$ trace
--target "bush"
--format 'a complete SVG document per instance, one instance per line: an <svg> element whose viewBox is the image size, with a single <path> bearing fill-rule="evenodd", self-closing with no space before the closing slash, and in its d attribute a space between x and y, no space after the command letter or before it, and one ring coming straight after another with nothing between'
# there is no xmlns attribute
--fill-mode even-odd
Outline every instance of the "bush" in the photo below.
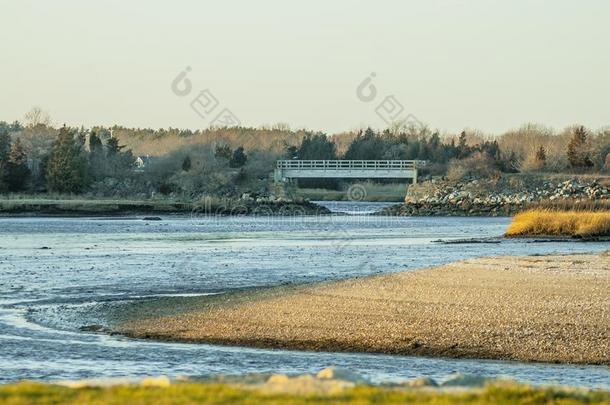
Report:
<svg viewBox="0 0 610 405"><path fill-rule="evenodd" d="M459 160L452 160L449 164L447 176L450 181L456 182L464 180L497 177L500 173L496 168L493 161L486 152L478 152L467 158Z"/></svg>

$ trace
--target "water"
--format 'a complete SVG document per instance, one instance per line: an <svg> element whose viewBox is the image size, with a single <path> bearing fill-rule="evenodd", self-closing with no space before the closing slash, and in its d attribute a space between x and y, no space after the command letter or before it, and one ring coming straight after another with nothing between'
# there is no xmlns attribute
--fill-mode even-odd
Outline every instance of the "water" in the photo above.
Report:
<svg viewBox="0 0 610 405"><path fill-rule="evenodd" d="M252 372L313 372L330 365L339 365L359 372L378 382L428 376L440 379L454 371L496 376L507 376L521 381L610 388L610 373L606 367L528 364L513 362L438 359L398 356L299 352L199 345L162 343L80 332L79 326L103 321L103 308L134 299L158 295L186 295L220 293L238 288L327 280L412 269L483 255L602 251L609 247L603 243L527 243L523 241L505 241L499 244L437 244L434 240L500 236L508 224L506 218L387 218L346 215L327 217L273 218L216 218L164 217L162 221L144 221L140 219L66 218L0 218L0 383L26 379L50 380L115 376L240 374ZM369 209L358 204L342 203L332 208L346 213Z"/></svg>

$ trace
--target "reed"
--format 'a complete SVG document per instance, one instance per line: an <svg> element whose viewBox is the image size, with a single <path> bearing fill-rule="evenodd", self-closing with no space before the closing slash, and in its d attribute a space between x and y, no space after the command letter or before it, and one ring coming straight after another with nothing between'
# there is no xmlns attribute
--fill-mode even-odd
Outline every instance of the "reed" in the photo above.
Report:
<svg viewBox="0 0 610 405"><path fill-rule="evenodd" d="M509 237L545 236L588 237L610 236L610 210L600 211L570 210L532 209L518 214L514 218L505 235Z"/></svg>

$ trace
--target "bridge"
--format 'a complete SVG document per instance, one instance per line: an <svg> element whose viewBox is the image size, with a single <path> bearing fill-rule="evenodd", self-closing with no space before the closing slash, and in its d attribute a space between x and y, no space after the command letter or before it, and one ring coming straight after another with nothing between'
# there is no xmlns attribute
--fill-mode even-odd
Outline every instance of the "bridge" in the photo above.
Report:
<svg viewBox="0 0 610 405"><path fill-rule="evenodd" d="M413 183L417 183L418 167L425 165L425 161L409 160L278 160L273 178L278 182L296 178L389 178L412 179Z"/></svg>

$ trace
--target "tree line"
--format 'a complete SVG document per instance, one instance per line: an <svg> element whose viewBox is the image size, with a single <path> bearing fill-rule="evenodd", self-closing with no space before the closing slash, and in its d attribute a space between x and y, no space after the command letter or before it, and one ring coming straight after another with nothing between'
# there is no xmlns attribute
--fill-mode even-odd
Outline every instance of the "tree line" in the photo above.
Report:
<svg viewBox="0 0 610 405"><path fill-rule="evenodd" d="M455 178L488 176L504 173L535 171L584 173L610 171L610 131L602 130L595 132L581 126L570 127L559 134L543 127L528 125L497 137L488 137L476 131L465 130L454 136L432 131L425 127L378 131L368 128L357 132L333 135L302 130L292 131L284 126L275 128L222 128L199 131L157 130L131 130L119 127L105 128L55 128L38 112L31 114L25 124L0 122L0 192L67 193L87 193L97 196L128 196L149 197L157 193L197 197L204 193L229 196L252 190L262 190L268 187L276 159L333 160L424 160L428 162L423 174L447 176ZM143 151L154 152L143 169L136 167L136 159ZM325 180L302 182L307 186L336 187L336 182ZM136 154L131 151L132 146L139 150Z"/></svg>
<svg viewBox="0 0 610 405"><path fill-rule="evenodd" d="M135 160L130 150L125 151L116 138L112 138L106 133L105 140L94 131L64 127L60 128L54 140L48 149L40 155L33 151L30 157L20 137L11 138L11 132L18 132L24 128L17 123L9 125L0 121L0 192L43 191L62 193L81 193L93 182L109 177L123 177L133 169Z"/></svg>

